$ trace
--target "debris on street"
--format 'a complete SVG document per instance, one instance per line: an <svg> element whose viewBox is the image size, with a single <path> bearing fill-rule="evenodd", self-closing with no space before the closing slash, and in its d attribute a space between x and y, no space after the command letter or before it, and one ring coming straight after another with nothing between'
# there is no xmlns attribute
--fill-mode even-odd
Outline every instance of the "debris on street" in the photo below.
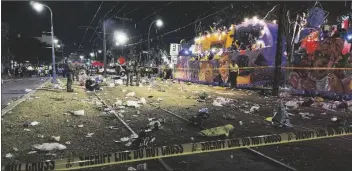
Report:
<svg viewBox="0 0 352 171"><path fill-rule="evenodd" d="M60 150L65 150L66 148L66 146L58 143L45 143L41 144L37 144L33 145L33 149L34 148L38 150L45 151Z"/></svg>
<svg viewBox="0 0 352 171"><path fill-rule="evenodd" d="M11 158L15 156L14 155L10 153L7 153L5 157L7 158Z"/></svg>
<svg viewBox="0 0 352 171"><path fill-rule="evenodd" d="M222 126L204 130L203 131L202 130L200 134L204 136L220 136L222 135L229 136L230 131L234 129L234 127L233 126L229 124L229 125Z"/></svg>
<svg viewBox="0 0 352 171"><path fill-rule="evenodd" d="M93 133L87 133L86 137L88 138L93 136L95 134Z"/></svg>
<svg viewBox="0 0 352 171"><path fill-rule="evenodd" d="M126 94L125 97L135 97L136 93L135 95L135 92L130 92Z"/></svg>
<svg viewBox="0 0 352 171"><path fill-rule="evenodd" d="M60 140L60 136L53 136L50 138L54 141L59 142Z"/></svg>
<svg viewBox="0 0 352 171"><path fill-rule="evenodd" d="M73 115L78 116L84 116L84 110L77 110L79 111L75 111L74 110Z"/></svg>
<svg viewBox="0 0 352 171"><path fill-rule="evenodd" d="M280 100L274 109L274 115L272 119L272 122L276 125L289 127L293 127L292 126L290 122L289 117L288 115L285 107L281 101Z"/></svg>

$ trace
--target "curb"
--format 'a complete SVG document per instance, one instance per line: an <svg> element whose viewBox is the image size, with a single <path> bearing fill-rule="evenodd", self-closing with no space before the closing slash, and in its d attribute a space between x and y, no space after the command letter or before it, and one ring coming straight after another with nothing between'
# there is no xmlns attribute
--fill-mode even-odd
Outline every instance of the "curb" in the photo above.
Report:
<svg viewBox="0 0 352 171"><path fill-rule="evenodd" d="M12 103L1 110L1 116L4 116L5 115L14 108L18 105L26 100L33 94L37 91L36 89L24 95L18 99L16 100ZM50 82L50 79L47 80L42 84L37 88L42 88L46 83Z"/></svg>

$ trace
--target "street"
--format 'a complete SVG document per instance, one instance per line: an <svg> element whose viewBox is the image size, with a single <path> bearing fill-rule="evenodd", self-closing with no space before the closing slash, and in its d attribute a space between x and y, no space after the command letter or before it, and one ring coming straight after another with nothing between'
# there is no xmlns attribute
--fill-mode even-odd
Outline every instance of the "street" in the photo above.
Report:
<svg viewBox="0 0 352 171"><path fill-rule="evenodd" d="M97 91L97 96L92 92L87 92L75 82L75 93L59 92L40 90L35 94L35 98L26 101L3 119L2 130L2 155L10 153L15 157L4 160L5 164L14 160L33 162L42 160L64 158L72 154L79 156L100 153L109 153L119 151L136 149L136 147L120 140L130 136L133 130L137 134L149 124L151 118L165 120L159 129L148 134L153 141L147 146L158 147L165 145L185 143L263 135L296 131L306 131L311 129L335 127L338 122L331 122L330 117L345 118L350 121L351 116L344 111L334 111L324 110L314 107L302 107L290 111L293 128L282 128L276 127L265 121L266 117L273 116L273 109L278 98L259 95L257 91L239 90L233 91L222 88L195 84L175 83L168 81L157 81L152 85L145 84L141 87L131 86L104 87L102 91ZM351 136L328 139L252 148L266 155L282 162L299 170L330 170L334 168L345 170L349 167L347 162L351 157ZM167 166L175 170L192 171L209 171L219 168L230 171L235 168L239 170L286 170L288 169L272 162L245 149L234 150L168 158L163 159ZM202 128L207 129L230 124L236 128L226 137L210 137L200 136L199 133L202 129L187 122L171 114L172 113L187 119L196 114L203 108L208 108L210 118L203 121ZM130 167L135 167L139 164L146 164L150 170L166 170L156 159L147 161L94 168L90 170L124 170ZM52 142L51 136L58 136L62 138L57 142L64 144L68 148L65 150L56 150L43 153L33 149L33 144ZM144 97L148 103L136 108L120 104L116 105L118 100L125 102L138 100ZM211 103L218 97L234 99L233 105L215 106ZM98 99L100 98L117 113L117 115L131 128L127 129L115 115L109 114ZM203 102L196 100L200 92L206 92L210 98ZM259 112L252 114L244 112L256 104L260 106ZM84 116L71 116L67 111L83 110ZM35 122L39 122L37 126L24 127L22 123ZM280 100L289 101L298 97L284 97ZM310 118L302 118L301 113L310 113ZM136 94L131 97L126 96L131 92ZM14 147L20 151L13 151Z"/></svg>
<svg viewBox="0 0 352 171"><path fill-rule="evenodd" d="M45 78L19 78L21 79L16 79L4 80L2 85L1 86L1 104L2 108L3 108L13 101L16 100L21 97L28 92L24 91L27 89L33 89L31 90L38 88L45 80Z"/></svg>

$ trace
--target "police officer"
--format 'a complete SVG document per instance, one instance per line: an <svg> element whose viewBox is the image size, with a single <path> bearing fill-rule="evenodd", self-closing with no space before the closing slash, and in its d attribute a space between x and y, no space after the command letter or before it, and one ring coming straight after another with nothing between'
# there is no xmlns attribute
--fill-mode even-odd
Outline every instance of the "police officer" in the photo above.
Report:
<svg viewBox="0 0 352 171"><path fill-rule="evenodd" d="M66 60L65 63L64 68L66 72L65 71L67 78L67 92L73 92L74 90L72 88L73 78L74 70L73 72L73 67L71 63L71 61Z"/></svg>
<svg viewBox="0 0 352 171"><path fill-rule="evenodd" d="M136 71L136 86L139 86L141 75L141 67L138 63Z"/></svg>
<svg viewBox="0 0 352 171"><path fill-rule="evenodd" d="M131 64L132 63L128 63L126 66L126 78L127 76L126 82L126 86L129 86L127 85L132 84L132 80L130 79L131 75L131 69L132 71Z"/></svg>
<svg viewBox="0 0 352 171"><path fill-rule="evenodd" d="M230 75L231 87L232 89L237 88L237 77L239 73L239 67L235 61L233 59L232 62L230 65Z"/></svg>

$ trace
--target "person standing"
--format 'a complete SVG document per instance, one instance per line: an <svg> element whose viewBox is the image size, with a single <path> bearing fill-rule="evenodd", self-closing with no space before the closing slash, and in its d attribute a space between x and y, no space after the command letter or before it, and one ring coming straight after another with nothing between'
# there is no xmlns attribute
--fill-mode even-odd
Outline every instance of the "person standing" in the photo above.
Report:
<svg viewBox="0 0 352 171"><path fill-rule="evenodd" d="M128 63L126 66L126 78L127 76L126 81L126 86L128 86L130 84L131 80L130 81L131 69L131 63Z"/></svg>
<svg viewBox="0 0 352 171"><path fill-rule="evenodd" d="M138 63L136 73L136 86L139 86L140 82L141 74L141 67Z"/></svg>
<svg viewBox="0 0 352 171"><path fill-rule="evenodd" d="M230 65L230 72L231 88L233 89L237 88L237 77L239 73L239 67L235 61L233 59L232 62Z"/></svg>
<svg viewBox="0 0 352 171"><path fill-rule="evenodd" d="M66 74L67 78L67 92L73 92L74 90L72 88L73 78L74 72L73 67L71 63L71 61L67 61L65 62L65 66L64 70L67 72L65 72L67 75Z"/></svg>

